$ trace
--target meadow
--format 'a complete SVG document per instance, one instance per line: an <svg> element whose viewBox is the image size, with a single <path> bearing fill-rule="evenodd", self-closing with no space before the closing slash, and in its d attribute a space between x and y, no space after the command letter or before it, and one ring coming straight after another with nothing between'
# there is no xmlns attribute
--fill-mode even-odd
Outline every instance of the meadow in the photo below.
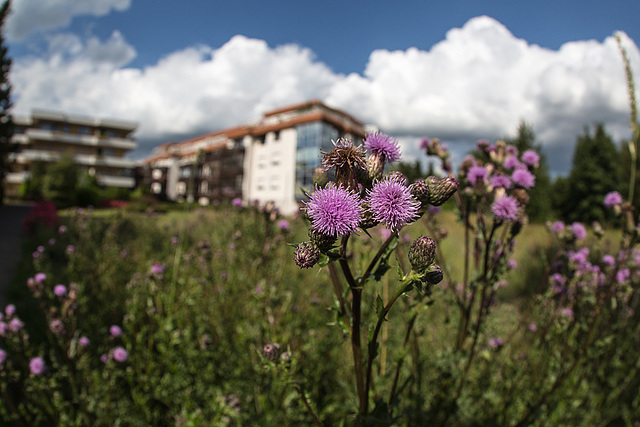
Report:
<svg viewBox="0 0 640 427"><path fill-rule="evenodd" d="M347 256L360 276L378 247L389 241L394 248L362 296L362 324L363 334L371 339L379 314L378 298L386 304L403 279L412 242L421 235L437 235L444 280L424 293L405 292L382 326L372 362L371 406L365 417L360 413L349 340L349 320L334 289L336 270L331 264L303 270L294 263L294 244L307 240L308 218L282 218L269 206L236 206L229 204L207 209L186 209L163 214L128 212L124 209L92 210L72 209L38 222L24 249L23 259L2 320L0 380L2 418L7 425L463 425L629 425L640 420L638 343L637 276L625 281L588 287L578 284L565 293L555 291L546 267L563 241L544 224L527 224L517 236L501 283L491 283L492 299L484 301L485 319L467 325L475 346L459 345L460 327L465 311L460 296L465 261L462 252L465 228L452 201L440 213L433 210L395 235L380 226L367 229L349 242ZM604 253L618 248L620 230L601 235L591 232L581 242L596 265Z"/></svg>

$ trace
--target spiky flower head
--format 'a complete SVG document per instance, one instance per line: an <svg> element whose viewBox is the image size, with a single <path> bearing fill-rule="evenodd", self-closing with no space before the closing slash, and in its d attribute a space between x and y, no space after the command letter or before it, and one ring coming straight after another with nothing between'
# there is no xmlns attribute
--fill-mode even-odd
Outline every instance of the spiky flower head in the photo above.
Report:
<svg viewBox="0 0 640 427"><path fill-rule="evenodd" d="M437 284L441 282L444 276L442 268L437 264L431 264L426 270L424 274L424 279L429 283L433 284Z"/></svg>
<svg viewBox="0 0 640 427"><path fill-rule="evenodd" d="M384 163L392 163L400 159L401 155L399 146L397 140L383 133L376 132L368 135L364 141L365 148L370 151L372 155L380 157Z"/></svg>
<svg viewBox="0 0 640 427"><path fill-rule="evenodd" d="M471 166L467 174L467 177L471 185L474 186L478 183L484 183L487 177L487 169L483 166L475 165Z"/></svg>
<svg viewBox="0 0 640 427"><path fill-rule="evenodd" d="M304 268L310 268L314 266L318 261L320 257L320 251L313 243L309 242L303 242L298 245L294 253L294 261L299 267Z"/></svg>
<svg viewBox="0 0 640 427"><path fill-rule="evenodd" d="M412 185L411 183L410 189L412 196L418 200L424 205L429 203L429 186L427 182L423 179L416 179Z"/></svg>
<svg viewBox="0 0 640 427"><path fill-rule="evenodd" d="M408 257L412 267L417 272L421 272L425 270L434 262L436 251L436 244L435 240L428 236L421 236L414 241L411 246L408 253Z"/></svg>
<svg viewBox="0 0 640 427"><path fill-rule="evenodd" d="M354 192L341 186L330 183L327 187L323 188L316 187L316 191L312 195L310 199L306 204L306 212L312 223L312 227L318 232L331 236L340 236L349 235L357 230L361 214L360 200L358 195Z"/></svg>
<svg viewBox="0 0 640 427"><path fill-rule="evenodd" d="M335 168L336 176L335 181L339 184L355 190L358 183L357 178L362 172L366 170L367 166L365 154L362 145L354 146L352 141L341 137L338 141L333 141L334 148L329 152L324 154L322 161L323 166L327 169Z"/></svg>
<svg viewBox="0 0 640 427"><path fill-rule="evenodd" d="M308 235L311 243L317 247L321 252L325 252L331 249L336 241L336 237L328 235L318 232L311 227L308 231Z"/></svg>
<svg viewBox="0 0 640 427"><path fill-rule="evenodd" d="M369 205L369 209L374 220L385 224L392 232L396 232L406 224L416 219L420 203L412 197L410 189L395 178L391 177L375 183L372 189L367 191L366 201Z"/></svg>
<svg viewBox="0 0 640 427"><path fill-rule="evenodd" d="M458 189L458 181L452 176L449 176L439 179L435 177L428 177L427 181L429 188L429 203L434 206L440 206L450 198Z"/></svg>
<svg viewBox="0 0 640 427"><path fill-rule="evenodd" d="M262 354L265 359L270 361L274 361L278 359L280 355L280 345L277 343L270 343L265 345L264 345L262 350Z"/></svg>
<svg viewBox="0 0 640 427"><path fill-rule="evenodd" d="M494 202L491 208L493 214L496 220L505 221L513 221L517 219L518 213L518 202L514 197L510 196L504 196L494 201Z"/></svg>
<svg viewBox="0 0 640 427"><path fill-rule="evenodd" d="M604 199L604 205L609 208L622 203L622 197L620 193L616 191L612 191L607 194L606 195Z"/></svg>
<svg viewBox="0 0 640 427"><path fill-rule="evenodd" d="M535 184L535 176L530 172L526 169L518 168L513 173L511 177L515 185L523 188L528 189L532 188Z"/></svg>

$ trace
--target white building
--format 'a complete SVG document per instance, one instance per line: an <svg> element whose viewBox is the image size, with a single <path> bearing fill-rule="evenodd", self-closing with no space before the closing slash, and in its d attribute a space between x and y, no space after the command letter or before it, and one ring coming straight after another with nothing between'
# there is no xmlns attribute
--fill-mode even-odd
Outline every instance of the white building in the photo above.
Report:
<svg viewBox="0 0 640 427"><path fill-rule="evenodd" d="M311 189L313 172L320 165L321 151L327 152L333 148L332 141L342 137L352 139L357 145L365 136L365 125L347 113L327 106L319 101L313 100L264 113L261 119L255 122L201 136L184 142L164 145L157 148L152 156L145 161L148 172L147 185L151 185L151 191L171 199L192 199L206 205L215 198L225 194L230 197L241 196L246 203L257 202L261 203L274 202L284 215L296 212L303 197L302 188ZM225 178L225 182L217 181L211 177L216 174ZM238 160L242 158L242 169L235 167Z"/></svg>
<svg viewBox="0 0 640 427"><path fill-rule="evenodd" d="M20 186L30 175L30 170L34 162L54 162L66 153L73 155L76 163L90 174L95 175L100 185L127 188L135 187L134 173L136 161L125 158L126 153L137 148L137 143L131 135L137 127L137 123L121 120L99 119L42 110L34 110L29 117L14 117L15 130L11 141L18 145L18 151L9 155L10 169L4 180L5 194L10 197L16 197Z"/></svg>

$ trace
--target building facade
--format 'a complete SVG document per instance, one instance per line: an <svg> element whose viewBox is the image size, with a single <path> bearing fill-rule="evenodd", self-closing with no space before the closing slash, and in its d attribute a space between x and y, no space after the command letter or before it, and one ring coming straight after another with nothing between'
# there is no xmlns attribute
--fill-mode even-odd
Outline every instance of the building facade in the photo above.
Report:
<svg viewBox="0 0 640 427"><path fill-rule="evenodd" d="M144 185L148 185L152 193L170 200L191 200L205 205L224 198L241 197L245 203L257 202L261 204L273 202L284 215L296 212L303 197L303 189L311 189L313 172L320 164L321 151L328 152L334 147L331 142L343 137L353 140L356 144L362 141L366 134L365 125L347 113L327 106L319 101L314 100L267 112L256 122L212 133L178 143L165 144L156 148L152 156L144 161Z"/></svg>
<svg viewBox="0 0 640 427"><path fill-rule="evenodd" d="M133 122L119 120L90 118L42 110L34 110L29 117L14 117L15 128L12 142L16 143L18 150L9 156L10 169L5 178L5 195L9 197L18 197L20 185L28 179L31 169L36 162L50 163L55 161L65 154L70 154L82 170L96 177L99 184L106 186L128 188L134 189L135 184L134 173L136 161L124 157L128 152L137 148L137 144L132 135L138 125Z"/></svg>

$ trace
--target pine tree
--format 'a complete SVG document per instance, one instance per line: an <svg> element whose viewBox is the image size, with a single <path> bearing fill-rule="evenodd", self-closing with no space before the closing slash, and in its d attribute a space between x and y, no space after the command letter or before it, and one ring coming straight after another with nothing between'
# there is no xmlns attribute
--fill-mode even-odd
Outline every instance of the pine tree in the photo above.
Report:
<svg viewBox="0 0 640 427"><path fill-rule="evenodd" d="M545 155L540 144L535 143L535 134L531 126L523 121L518 127L516 138L506 138L505 142L513 145L518 148L519 154L531 149L536 151L540 155L539 167L535 172L536 182L534 187L530 192L530 201L527 206L526 211L531 221L541 222L550 218L552 208L551 195L551 182Z"/></svg>
<svg viewBox="0 0 640 427"><path fill-rule="evenodd" d="M620 162L620 155L616 146L602 124L598 124L592 136L586 128L584 135L579 137L575 147L572 168L566 182L567 190L567 197L558 208L563 219L567 221L579 221L583 222L604 221L607 217L603 201L605 195L610 191L619 190L621 185Z"/></svg>
<svg viewBox="0 0 640 427"><path fill-rule="evenodd" d="M8 170L8 161L9 153L15 151L11 138L13 134L14 126L10 111L12 105L11 100L11 85L9 81L9 74L12 62L8 55L8 48L5 42L3 29L5 21L10 9L10 0L6 0L0 8L0 205L2 205L4 197L4 178Z"/></svg>

